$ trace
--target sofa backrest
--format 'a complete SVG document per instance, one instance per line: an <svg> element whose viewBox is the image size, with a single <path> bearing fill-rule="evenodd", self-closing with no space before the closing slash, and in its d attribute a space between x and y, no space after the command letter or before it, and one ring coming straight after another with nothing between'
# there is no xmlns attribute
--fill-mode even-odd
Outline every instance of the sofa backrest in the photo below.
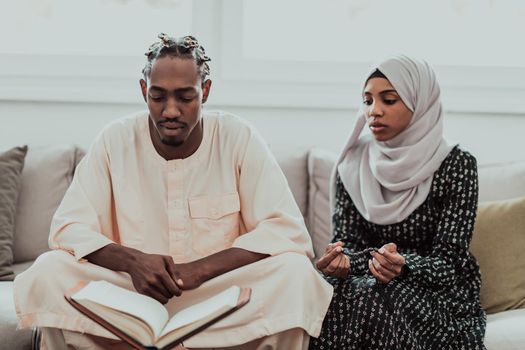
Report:
<svg viewBox="0 0 525 350"><path fill-rule="evenodd" d="M14 241L14 259L17 264L33 260L39 255L48 250L48 239L50 223L55 212L72 180L74 169L86 151L73 145L52 145L41 147L29 147L22 175L22 180L15 220L16 230ZM307 216L308 192L307 150L285 150L277 152L276 158L288 181L294 197L303 216Z"/></svg>
<svg viewBox="0 0 525 350"><path fill-rule="evenodd" d="M14 257L16 263L32 260L48 249L48 233L52 217L72 179L74 168L85 152L72 145L53 145L36 148L29 148L22 176L22 182L15 221L16 231L14 242ZM333 152L315 148L310 150L275 150L276 158L288 181L289 185L311 235L316 256L321 256L331 237L331 221L329 203L329 183L331 172L337 155ZM488 201L525 196L525 161L508 163L479 165L480 201Z"/></svg>
<svg viewBox="0 0 525 350"><path fill-rule="evenodd" d="M478 166L479 184L479 202L502 200L521 197L525 196L525 161L513 162L500 163L482 164Z"/></svg>
<svg viewBox="0 0 525 350"><path fill-rule="evenodd" d="M287 179L289 186L301 212L305 218L307 217L308 201L308 173L307 164L308 150L280 150L274 152L277 161Z"/></svg>
<svg viewBox="0 0 525 350"><path fill-rule="evenodd" d="M313 149L309 152L308 159L308 175L309 179L308 190L308 201L307 224L312 240L316 257L322 256L327 244L331 239L331 220L329 200L331 174L337 157L335 153L319 149Z"/></svg>
<svg viewBox="0 0 525 350"><path fill-rule="evenodd" d="M337 157L336 153L318 149L312 149L309 153L308 157L309 185L309 196L307 216L308 220L308 225L314 246L315 256L320 256L331 239L331 221L329 203L329 183L330 175ZM478 169L479 183L479 201L482 202L514 198L525 196L525 161L518 161L507 163L479 165Z"/></svg>
<svg viewBox="0 0 525 350"><path fill-rule="evenodd" d="M13 250L15 264L35 259L39 255L48 249L48 237L51 220L54 213L72 180L74 168L83 152L75 146L69 145L54 145L41 147L29 147L22 175L22 180L17 207L15 221L15 233Z"/></svg>

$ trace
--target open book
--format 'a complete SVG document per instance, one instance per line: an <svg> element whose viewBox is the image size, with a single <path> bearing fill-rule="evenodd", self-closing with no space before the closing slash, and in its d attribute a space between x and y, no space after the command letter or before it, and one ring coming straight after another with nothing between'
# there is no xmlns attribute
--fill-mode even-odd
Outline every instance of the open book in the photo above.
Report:
<svg viewBox="0 0 525 350"><path fill-rule="evenodd" d="M179 311L170 319L166 308L153 298L122 288L105 281L92 281L87 284L83 282L72 289L65 296L66 300L78 310L132 346L137 349L170 349L245 305L250 299L252 289L233 286L199 303Z"/></svg>

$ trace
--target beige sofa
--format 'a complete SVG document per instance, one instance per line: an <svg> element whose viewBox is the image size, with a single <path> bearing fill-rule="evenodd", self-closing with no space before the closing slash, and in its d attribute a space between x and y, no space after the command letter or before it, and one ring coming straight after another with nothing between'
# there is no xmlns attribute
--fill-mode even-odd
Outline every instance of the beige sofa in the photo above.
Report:
<svg viewBox="0 0 525 350"><path fill-rule="evenodd" d="M22 177L22 184L18 202L16 218L16 231L14 244L15 272L19 273L25 270L39 254L47 250L47 234L52 215L72 179L74 168L83 154L82 150L70 145L54 145L34 149L30 147L27 155ZM335 154L315 149L314 150L274 151L284 172L311 233L316 253L320 253L329 239L328 181ZM525 196L525 161L524 163L502 164L480 167L480 201L491 200L521 196ZM488 315L486 345L489 350L498 350L525 349L525 308ZM37 332L33 330L16 330L16 319L12 296L12 282L0 282L0 349L36 349Z"/></svg>

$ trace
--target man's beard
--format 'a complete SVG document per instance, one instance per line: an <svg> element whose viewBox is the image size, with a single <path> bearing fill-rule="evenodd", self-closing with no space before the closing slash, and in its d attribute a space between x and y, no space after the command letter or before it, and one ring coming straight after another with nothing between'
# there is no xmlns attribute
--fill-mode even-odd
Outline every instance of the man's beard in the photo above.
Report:
<svg viewBox="0 0 525 350"><path fill-rule="evenodd" d="M176 140L168 138L161 138L161 142L166 145L173 147L177 147L183 144L184 142L184 140Z"/></svg>

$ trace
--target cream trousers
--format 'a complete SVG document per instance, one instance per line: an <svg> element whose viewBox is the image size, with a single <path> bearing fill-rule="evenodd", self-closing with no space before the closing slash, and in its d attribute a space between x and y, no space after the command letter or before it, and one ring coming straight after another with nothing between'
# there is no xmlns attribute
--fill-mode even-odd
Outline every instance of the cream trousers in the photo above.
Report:
<svg viewBox="0 0 525 350"><path fill-rule="evenodd" d="M274 334L283 334L283 342L288 336L288 330L303 329L310 335L315 336L319 334L323 319L331 299L332 289L315 270L306 256L294 253L283 253L236 269L208 281L196 289L186 291L179 297L173 298L165 305L170 317L180 310L206 299L234 284L252 287L252 297L249 304L185 342L186 347L191 348L235 347L241 344L248 344L256 339L264 339ZM21 328L29 327L52 328L70 331L65 338L67 344L69 335L76 334L87 334L107 339L117 339L114 335L81 314L68 304L63 296L67 290L82 280L105 280L126 289L134 290L131 279L128 274L112 271L90 263L78 261L68 253L61 251L51 251L41 255L30 268L16 278L14 285L14 297ZM302 349L288 346L282 349Z"/></svg>
<svg viewBox="0 0 525 350"><path fill-rule="evenodd" d="M42 328L41 350L121 350L130 348L127 344L115 340L53 328ZM221 348L213 348L213 349L236 350L276 350L280 349L285 350L298 349L307 350L309 343L309 335L303 330L299 328L292 329L251 341L247 343L233 347ZM177 346L174 350L182 350L187 349L181 346Z"/></svg>

